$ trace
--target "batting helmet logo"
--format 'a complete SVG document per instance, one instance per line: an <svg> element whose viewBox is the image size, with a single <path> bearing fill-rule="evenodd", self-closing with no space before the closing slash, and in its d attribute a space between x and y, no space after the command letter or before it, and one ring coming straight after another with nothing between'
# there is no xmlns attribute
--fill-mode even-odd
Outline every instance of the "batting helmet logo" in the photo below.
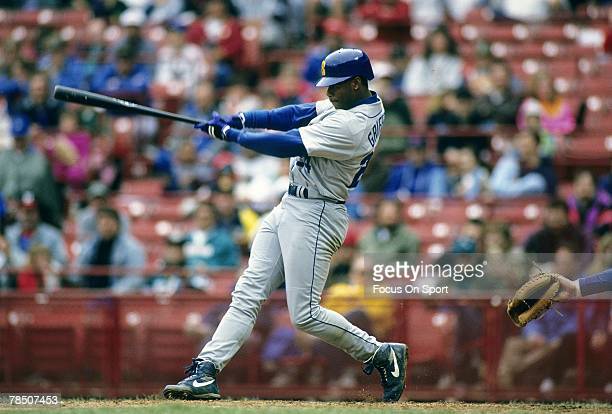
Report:
<svg viewBox="0 0 612 414"><path fill-rule="evenodd" d="M326 63L324 59L321 64L321 76L325 76L325 65Z"/></svg>

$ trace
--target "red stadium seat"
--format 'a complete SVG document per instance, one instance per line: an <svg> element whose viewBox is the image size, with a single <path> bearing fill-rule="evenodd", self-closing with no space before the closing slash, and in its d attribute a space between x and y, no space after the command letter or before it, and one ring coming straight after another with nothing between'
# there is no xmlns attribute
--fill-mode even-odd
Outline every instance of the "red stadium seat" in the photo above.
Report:
<svg viewBox="0 0 612 414"><path fill-rule="evenodd" d="M407 98L410 108L413 120L416 126L420 126L425 125L427 120L427 116L429 109L431 98L430 96L412 96Z"/></svg>
<svg viewBox="0 0 612 414"><path fill-rule="evenodd" d="M578 140L572 140L562 156L569 160L579 161L583 163L587 162L591 164L609 165L610 161L612 158L612 135L604 137L599 135L594 136L583 137Z"/></svg>
<svg viewBox="0 0 612 414"><path fill-rule="evenodd" d="M162 179L152 178L150 179L145 179L133 180L125 181L122 186L121 191L124 194L147 196L161 196L163 192L163 187L164 185Z"/></svg>

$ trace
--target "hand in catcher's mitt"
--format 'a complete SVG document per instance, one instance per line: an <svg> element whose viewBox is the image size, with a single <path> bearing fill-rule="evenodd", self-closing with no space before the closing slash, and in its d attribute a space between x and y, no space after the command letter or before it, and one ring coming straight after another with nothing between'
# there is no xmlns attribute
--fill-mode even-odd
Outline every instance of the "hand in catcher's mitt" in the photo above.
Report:
<svg viewBox="0 0 612 414"><path fill-rule="evenodd" d="M523 327L529 322L538 318L544 314L551 306L560 289L559 275L555 273L541 272L522 285L517 291L514 296L508 303L507 312L512 321L519 327Z"/></svg>

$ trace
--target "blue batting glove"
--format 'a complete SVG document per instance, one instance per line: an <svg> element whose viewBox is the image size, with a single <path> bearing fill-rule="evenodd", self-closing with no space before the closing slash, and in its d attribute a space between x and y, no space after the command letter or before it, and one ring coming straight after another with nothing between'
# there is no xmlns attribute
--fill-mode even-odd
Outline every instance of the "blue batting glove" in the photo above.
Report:
<svg viewBox="0 0 612 414"><path fill-rule="evenodd" d="M210 136L222 140L226 140L226 133L231 127L215 112L213 114L213 118L205 122L198 123L194 125L194 129L199 129L201 130Z"/></svg>

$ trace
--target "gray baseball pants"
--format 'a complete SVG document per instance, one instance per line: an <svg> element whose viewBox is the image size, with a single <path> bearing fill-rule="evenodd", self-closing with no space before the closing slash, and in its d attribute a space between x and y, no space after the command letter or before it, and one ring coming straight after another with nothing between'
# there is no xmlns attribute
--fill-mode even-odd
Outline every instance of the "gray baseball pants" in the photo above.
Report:
<svg viewBox="0 0 612 414"><path fill-rule="evenodd" d="M250 335L262 304L276 288L285 282L288 309L291 320L295 327L343 350L357 360L363 362L370 358L381 344L372 336L348 322L342 315L320 306L320 300L327 278L331 257L343 243L348 227L348 219L345 206L322 200L302 199L286 195L264 220L254 240L247 268L239 279L233 292L231 305L218 326L210 342L205 345L198 357L213 362L218 370L223 369Z"/></svg>

